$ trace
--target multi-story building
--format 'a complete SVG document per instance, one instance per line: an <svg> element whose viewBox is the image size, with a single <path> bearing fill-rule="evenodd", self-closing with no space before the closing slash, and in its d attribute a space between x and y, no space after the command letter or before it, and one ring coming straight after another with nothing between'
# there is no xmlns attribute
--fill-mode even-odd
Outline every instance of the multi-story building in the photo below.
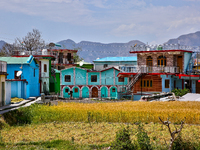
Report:
<svg viewBox="0 0 200 150"><path fill-rule="evenodd" d="M191 59L193 51L185 49L185 47L175 46L168 47L165 45L162 46L159 46L155 48L151 48L146 46L142 49L142 46L138 47L134 47L134 49L129 53L133 54L137 54L137 69L135 66L127 71L125 66L121 73L119 73L118 77L128 77L131 79L126 88L128 93L134 95L134 99L136 100L140 99L141 95L148 94L163 92L169 92L176 88L180 89L187 88L193 93L200 93L199 75L191 74L192 70L192 63Z"/></svg>
<svg viewBox="0 0 200 150"><path fill-rule="evenodd" d="M88 70L81 68L73 67L71 68L64 69L60 71L60 76L61 96L65 98L70 98L70 96L74 98L94 98L92 97L99 98L107 98L118 99L119 97L118 92L119 90L124 88L127 83L127 78L116 77L120 71L114 67L99 71L89 70Z"/></svg>
<svg viewBox="0 0 200 150"><path fill-rule="evenodd" d="M51 64L52 65L54 69L58 69L59 70L72 67L75 66L76 66L74 58L74 54L77 53L78 50L62 49L47 49L42 51L44 52L42 53L45 53L49 55L53 55L55 58L54 62L53 60Z"/></svg>

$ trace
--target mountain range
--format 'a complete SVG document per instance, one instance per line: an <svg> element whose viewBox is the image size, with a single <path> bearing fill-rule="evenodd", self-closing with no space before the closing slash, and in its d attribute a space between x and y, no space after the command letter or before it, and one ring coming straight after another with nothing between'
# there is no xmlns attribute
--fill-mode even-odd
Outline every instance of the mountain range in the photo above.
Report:
<svg viewBox="0 0 200 150"><path fill-rule="evenodd" d="M133 40L126 43L110 43L106 44L97 42L86 41L82 41L78 43L76 43L72 40L70 39L66 39L68 40L64 40L57 42L57 43L61 45L60 49L78 49L78 55L82 58L83 58L85 62L91 62L96 59L99 58L108 57L127 56L134 56L134 55L129 53L131 46L134 46L135 44L139 45L144 44L144 43L138 40ZM200 31L197 32L183 35L182 35L177 38L173 39L169 39L165 44L175 44L179 43L180 45L195 46L200 46ZM5 43L5 41L0 41L0 50Z"/></svg>

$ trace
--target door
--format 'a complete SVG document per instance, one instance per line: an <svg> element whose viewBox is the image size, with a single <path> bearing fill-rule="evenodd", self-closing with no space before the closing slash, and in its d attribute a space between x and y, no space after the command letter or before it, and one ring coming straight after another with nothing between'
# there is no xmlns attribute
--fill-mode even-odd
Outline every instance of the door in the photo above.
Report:
<svg viewBox="0 0 200 150"><path fill-rule="evenodd" d="M199 83L197 79L196 84L196 93L200 93L200 81Z"/></svg>
<svg viewBox="0 0 200 150"><path fill-rule="evenodd" d="M177 61L177 67L179 67L180 74L183 70L183 65L182 56L178 56Z"/></svg>
<svg viewBox="0 0 200 150"><path fill-rule="evenodd" d="M148 56L146 62L146 64L148 68L148 72L152 72L152 68L153 64L152 60L153 60L151 56Z"/></svg>
<svg viewBox="0 0 200 150"><path fill-rule="evenodd" d="M92 90L92 97L98 97L98 89L95 87L93 87Z"/></svg>

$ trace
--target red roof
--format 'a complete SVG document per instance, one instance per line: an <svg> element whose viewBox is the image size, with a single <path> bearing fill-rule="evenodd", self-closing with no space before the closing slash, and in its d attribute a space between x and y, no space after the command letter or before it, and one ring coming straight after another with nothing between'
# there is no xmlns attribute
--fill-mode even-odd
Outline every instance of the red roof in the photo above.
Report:
<svg viewBox="0 0 200 150"><path fill-rule="evenodd" d="M48 51L62 51L60 52L65 51L76 52L77 54L78 50L74 50L66 49L48 49Z"/></svg>
<svg viewBox="0 0 200 150"><path fill-rule="evenodd" d="M157 52L155 53L162 52L187 52L192 53L192 51L184 50L151 50L149 51L131 51L128 53L150 53Z"/></svg>
<svg viewBox="0 0 200 150"><path fill-rule="evenodd" d="M32 56L36 58L39 57L50 57L55 58L55 56L51 55L32 55ZM30 55L12 55L12 57L29 57Z"/></svg>

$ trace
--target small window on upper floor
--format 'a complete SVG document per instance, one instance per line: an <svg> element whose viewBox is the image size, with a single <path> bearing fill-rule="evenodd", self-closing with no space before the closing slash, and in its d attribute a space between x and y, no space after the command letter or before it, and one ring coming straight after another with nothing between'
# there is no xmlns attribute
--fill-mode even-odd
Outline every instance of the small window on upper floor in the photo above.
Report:
<svg viewBox="0 0 200 150"><path fill-rule="evenodd" d="M104 64L104 68L107 68L108 66L108 64Z"/></svg>
<svg viewBox="0 0 200 150"><path fill-rule="evenodd" d="M118 80L118 82L124 82L124 77L119 77Z"/></svg>
<svg viewBox="0 0 200 150"><path fill-rule="evenodd" d="M44 72L47 72L47 64L44 64Z"/></svg>
<svg viewBox="0 0 200 150"><path fill-rule="evenodd" d="M65 82L71 82L71 75L65 75Z"/></svg>
<svg viewBox="0 0 200 150"><path fill-rule="evenodd" d="M91 75L91 82L97 82L97 75Z"/></svg>

